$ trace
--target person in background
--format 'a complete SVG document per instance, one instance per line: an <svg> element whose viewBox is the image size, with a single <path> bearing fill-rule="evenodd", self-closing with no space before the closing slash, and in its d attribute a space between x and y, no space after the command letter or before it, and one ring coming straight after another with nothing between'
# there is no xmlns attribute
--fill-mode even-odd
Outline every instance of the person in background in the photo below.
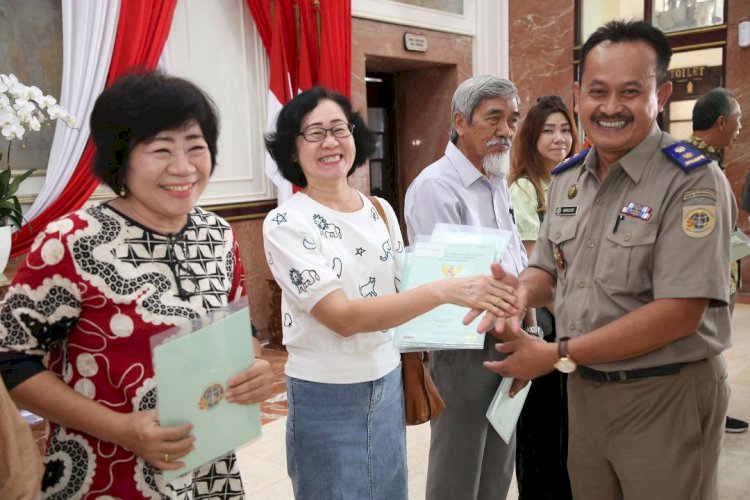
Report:
<svg viewBox="0 0 750 500"><path fill-rule="evenodd" d="M726 173L726 167L724 163L724 149L730 146L739 134L742 127L741 122L741 109L734 93L726 89L720 87L711 90L697 100L692 111L692 120L693 132L688 141L705 155L717 162L720 168ZM729 304L730 316L733 312L736 301L736 295L741 286L740 260L731 263L730 299ZM748 429L748 422L727 415L725 425L725 431L732 433L742 433Z"/></svg>
<svg viewBox="0 0 750 500"><path fill-rule="evenodd" d="M275 131L266 140L267 148L285 178L303 189L267 215L263 225L264 244L270 268L282 292L283 340L289 354L285 368L289 408L286 439L287 467L296 499L359 499L406 500L407 488L404 402L399 353L394 344L393 328L446 302L500 314L494 304L503 303L500 284L486 275L437 281L399 293L404 248L397 216L386 200L369 198L348 184L348 177L374 153L374 139L360 115L352 110L351 102L342 95L317 87L300 93L280 110Z"/></svg>
<svg viewBox="0 0 750 500"><path fill-rule="evenodd" d="M502 261L504 267L517 275L526 265L527 257L515 224L506 178L510 163L510 149L520 120L518 91L509 80L490 75L480 75L464 81L454 92L451 108L451 132L444 156L424 169L408 188L405 199L405 215L409 239L414 244L416 235L430 235L437 223L463 224L511 231L511 240ZM426 492L428 500L481 499L505 498L512 480L515 457L515 433L509 444L504 442L486 417L487 410L501 382L502 378L482 368L482 360L500 359L494 348L497 339L487 334L483 350L449 350L432 352L429 360L431 375L446 404L445 412L430 421L431 432Z"/></svg>
<svg viewBox="0 0 750 500"><path fill-rule="evenodd" d="M508 272L494 275L508 284L516 284L520 308L527 297L529 306L544 306L554 297L558 342L548 343L533 340L515 327L508 329L502 321L495 324L503 337L516 337L497 346L508 358L484 365L500 375L533 379L556 368L568 375L569 444L568 466L573 496L576 500L694 498L718 500L718 465L729 393L726 365L721 353L730 345L729 289L730 237L737 213L727 180L717 165L693 147L659 130L657 118L673 91L667 74L672 51L666 35L646 22L614 20L597 29L582 46L579 81L574 84L575 109L594 147L563 162L554 171L548 199L549 208L528 267L517 280Z"/></svg>
<svg viewBox="0 0 750 500"><path fill-rule="evenodd" d="M190 424L162 428L158 423L157 398L150 346L150 337L176 325L185 325L245 295L244 272L237 243L228 222L196 206L216 164L219 123L213 103L197 86L183 79L155 73L125 75L103 91L95 103L90 122L96 154L91 170L118 195L115 199L64 216L42 230L12 282L0 307L0 371L16 403L51 422L42 492L44 498L199 498L211 491L212 498L243 498L243 488L234 452L219 458L167 484L159 471L183 468L182 458L194 448ZM260 357L260 346L247 332L257 358L227 381L226 400L233 404L258 403L272 394L271 366Z"/></svg>
<svg viewBox="0 0 750 500"><path fill-rule="evenodd" d="M578 147L577 131L570 111L559 96L549 95L538 98L536 103L528 112L521 125L512 150L510 171L508 182L518 230L528 255L532 254L541 224L547 213L546 199L553 168L576 152ZM517 426L516 472L520 500L571 499L567 465L568 432L566 374L555 371L533 380ZM536 322L547 342L555 342L555 324L553 312L547 307L536 308Z"/></svg>

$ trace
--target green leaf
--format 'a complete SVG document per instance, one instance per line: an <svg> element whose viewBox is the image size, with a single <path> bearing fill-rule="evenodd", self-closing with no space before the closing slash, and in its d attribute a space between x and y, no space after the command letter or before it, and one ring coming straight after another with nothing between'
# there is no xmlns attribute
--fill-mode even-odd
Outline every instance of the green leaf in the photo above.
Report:
<svg viewBox="0 0 750 500"><path fill-rule="evenodd" d="M8 186L7 191L5 194L5 197L14 196L20 186L21 182L30 176L34 171L34 169L30 170L27 170L20 175L16 176Z"/></svg>

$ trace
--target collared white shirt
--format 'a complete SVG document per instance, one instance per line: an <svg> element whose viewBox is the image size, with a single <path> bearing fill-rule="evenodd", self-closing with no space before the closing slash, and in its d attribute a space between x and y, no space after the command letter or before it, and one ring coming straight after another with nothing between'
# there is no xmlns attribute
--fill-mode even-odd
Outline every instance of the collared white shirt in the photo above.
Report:
<svg viewBox="0 0 750 500"><path fill-rule="evenodd" d="M445 156L427 167L421 172L408 188L405 199L405 216L409 242L413 245L416 235L430 235L437 223L449 223L501 229L511 231L513 236L507 250L502 259L502 264L505 270L517 275L527 266L527 256L514 221L512 208L506 178L491 175L489 180L473 165L453 143L449 142L445 151Z"/></svg>

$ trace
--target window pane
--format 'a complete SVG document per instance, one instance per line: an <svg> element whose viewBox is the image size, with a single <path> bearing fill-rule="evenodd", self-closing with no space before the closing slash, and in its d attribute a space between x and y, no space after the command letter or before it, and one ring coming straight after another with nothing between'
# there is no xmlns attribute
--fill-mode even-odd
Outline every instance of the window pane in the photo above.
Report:
<svg viewBox="0 0 750 500"><path fill-rule="evenodd" d="M644 20L644 2L631 0L583 0L580 2L581 16L581 23L579 33L580 38L579 43L583 43L598 27L613 19Z"/></svg>
<svg viewBox="0 0 750 500"><path fill-rule="evenodd" d="M666 32L670 32L686 30L721 24L724 22L723 16L724 10L724 0L652 0L652 24Z"/></svg>
<svg viewBox="0 0 750 500"><path fill-rule="evenodd" d="M669 133L676 138L681 140L685 140L689 138L692 132L692 121L671 121L669 128Z"/></svg>
<svg viewBox="0 0 750 500"><path fill-rule="evenodd" d="M670 103L670 118L673 122L675 121L688 120L692 120L692 110L696 100L684 100Z"/></svg>

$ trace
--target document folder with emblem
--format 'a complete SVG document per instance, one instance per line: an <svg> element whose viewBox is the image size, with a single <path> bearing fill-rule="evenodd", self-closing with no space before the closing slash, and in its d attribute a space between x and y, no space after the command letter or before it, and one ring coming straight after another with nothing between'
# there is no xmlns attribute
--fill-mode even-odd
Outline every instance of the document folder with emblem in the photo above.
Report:
<svg viewBox="0 0 750 500"><path fill-rule="evenodd" d="M420 237L414 245L407 248L402 271L402 289L406 290L438 280L490 274L490 265L500 260L510 240L510 232L483 228L478 232L463 226L442 226L437 228L429 238ZM444 304L396 328L395 344L402 351L453 349L482 349L484 344L484 335L476 332L481 316L468 325L463 325L463 318L469 312L468 308L450 304Z"/></svg>
<svg viewBox="0 0 750 500"><path fill-rule="evenodd" d="M190 423L194 426L190 434L195 436L195 449L181 459L187 465L183 469L163 472L164 478L169 481L233 450L260 435L260 404L246 405L226 402L227 382L232 376L248 368L254 361L251 327L247 299L243 298L190 324L172 328L153 337L151 343L157 393L157 404L160 426L169 426Z"/></svg>

